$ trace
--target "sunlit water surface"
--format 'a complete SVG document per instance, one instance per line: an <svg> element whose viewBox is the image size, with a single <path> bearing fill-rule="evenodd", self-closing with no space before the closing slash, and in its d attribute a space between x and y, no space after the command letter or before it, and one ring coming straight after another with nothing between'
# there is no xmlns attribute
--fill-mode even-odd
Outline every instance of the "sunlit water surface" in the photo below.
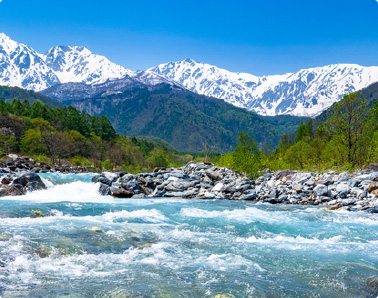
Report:
<svg viewBox="0 0 378 298"><path fill-rule="evenodd" d="M333 212L314 207L257 204L233 201L172 199L160 198L136 199L118 199L100 196L97 191L98 185L91 183L91 174L41 174L49 189L30 193L22 197L3 197L0 201L0 295L6 297L34 296L111 297L213 297L220 294L238 297L374 297L375 293L367 285L367 281L378 276L378 216L361 212ZM41 211L44 217L33 217L33 211ZM91 231L94 227L100 227L102 231Z"/></svg>

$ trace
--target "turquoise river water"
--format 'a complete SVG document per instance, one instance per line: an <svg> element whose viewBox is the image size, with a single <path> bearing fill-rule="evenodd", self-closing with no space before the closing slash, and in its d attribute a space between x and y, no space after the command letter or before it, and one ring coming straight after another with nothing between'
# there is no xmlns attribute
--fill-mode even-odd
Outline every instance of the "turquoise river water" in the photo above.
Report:
<svg viewBox="0 0 378 298"><path fill-rule="evenodd" d="M47 190L33 192L21 197L0 197L0 296L5 297L222 297L374 297L378 294L368 285L369 280L378 278L378 215L361 212L337 212L324 210L318 207L258 204L240 201L198 200L156 198L136 199L118 199L100 196L97 191L98 185L91 183L91 174L40 174L49 186ZM33 211L40 211L44 217L35 217Z"/></svg>

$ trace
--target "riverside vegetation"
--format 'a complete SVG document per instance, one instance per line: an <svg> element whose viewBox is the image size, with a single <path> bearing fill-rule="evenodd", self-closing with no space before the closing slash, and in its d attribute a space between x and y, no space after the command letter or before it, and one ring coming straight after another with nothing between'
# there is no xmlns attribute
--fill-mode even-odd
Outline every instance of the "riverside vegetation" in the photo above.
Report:
<svg viewBox="0 0 378 298"><path fill-rule="evenodd" d="M168 148L165 144L134 137L119 136L108 119L103 116L96 117L77 110L71 106L52 108L41 102L38 97L30 107L29 99L24 101L14 100L12 102L0 100L0 149L4 155L11 153L27 154L36 161L46 163L48 169L58 163L81 167L89 167L92 171L115 170L135 173L150 171L156 167L178 167L197 157L196 161L212 162L219 166L231 168L252 178L256 178L263 169L268 168L274 171L288 169L306 171L323 171L327 169L352 171L375 163L378 159L378 102L366 101L359 94L352 93L345 96L342 101L332 106L327 112L326 118L322 117L307 120L299 125L295 134L284 134L278 147L273 150L266 147L261 148L253 137L244 132L239 133L238 144L233 152L221 155L207 152L200 154L187 154Z"/></svg>
<svg viewBox="0 0 378 298"><path fill-rule="evenodd" d="M91 168L93 172L100 169L112 170L116 168L132 172L146 171L157 166L178 166L193 158L192 155L182 154L162 144L135 137L131 138L117 135L113 127L107 118L103 116L99 117L91 116L85 112L81 112L70 106L64 107L52 108L38 100L30 106L29 101L25 99L24 101L14 100L10 103L0 99L0 152L3 156L9 153L19 153L29 155L35 161L42 163L44 168L49 169L57 165L60 170L63 165Z"/></svg>

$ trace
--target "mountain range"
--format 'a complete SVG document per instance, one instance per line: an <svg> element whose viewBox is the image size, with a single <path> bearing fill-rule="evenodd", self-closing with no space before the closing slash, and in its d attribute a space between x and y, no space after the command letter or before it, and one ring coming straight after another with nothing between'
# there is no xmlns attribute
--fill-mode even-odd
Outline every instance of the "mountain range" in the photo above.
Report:
<svg viewBox="0 0 378 298"><path fill-rule="evenodd" d="M84 47L70 46L60 46L52 48L44 54L40 54L30 47L12 40L1 32L0 37L0 85L15 86L36 91L42 91L42 93L61 100L71 100L83 98L92 98L98 92L122 92L131 88L141 86L140 84L152 86L163 83L180 88L185 88L193 92L215 98L220 98L238 107L244 108L262 115L272 116L277 115L316 116L329 107L335 102L341 100L344 94L364 88L373 83L378 81L378 66L366 67L353 64L337 64L301 70L297 72L280 75L256 76L246 73L235 73L204 63L200 63L190 59L158 65L142 72L135 72L111 62L105 57L94 54Z"/></svg>

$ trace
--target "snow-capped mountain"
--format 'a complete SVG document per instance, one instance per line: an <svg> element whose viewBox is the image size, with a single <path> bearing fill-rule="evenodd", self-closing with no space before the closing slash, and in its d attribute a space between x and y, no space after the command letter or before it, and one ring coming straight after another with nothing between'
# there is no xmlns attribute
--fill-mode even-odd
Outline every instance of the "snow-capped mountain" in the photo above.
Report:
<svg viewBox="0 0 378 298"><path fill-rule="evenodd" d="M65 46L55 47L51 49L45 54L40 54L30 47L24 44L18 43L2 33L0 33L0 85L15 86L36 91L39 91L61 83L72 82L77 82L89 84L98 84L110 80L122 78L126 75L134 75L134 72L114 63L110 62L107 58L92 53L87 49L83 47L73 47Z"/></svg>
<svg viewBox="0 0 378 298"><path fill-rule="evenodd" d="M149 69L181 84L193 92L223 99L232 104L252 110L262 115L274 115L285 114L301 116L314 116L331 106L335 102L341 100L344 94L358 90L378 81L378 67L367 67L351 64L338 64L301 70L295 73L289 73L282 75L256 76L246 73L235 73L210 65L196 62L190 58L183 61L166 63Z"/></svg>
<svg viewBox="0 0 378 298"><path fill-rule="evenodd" d="M102 83L109 79L117 79L125 76L126 75L132 75L133 72L109 61L106 57L94 54L84 47L72 46L60 46L50 49L43 57L46 63L55 73L58 77L61 83L74 82L79 82L89 84L97 84Z"/></svg>
<svg viewBox="0 0 378 298"><path fill-rule="evenodd" d="M21 44L14 41L4 34L0 32L0 85L15 86L38 91L60 83L59 79L49 66L47 66L44 60L37 52L27 45Z"/></svg>

